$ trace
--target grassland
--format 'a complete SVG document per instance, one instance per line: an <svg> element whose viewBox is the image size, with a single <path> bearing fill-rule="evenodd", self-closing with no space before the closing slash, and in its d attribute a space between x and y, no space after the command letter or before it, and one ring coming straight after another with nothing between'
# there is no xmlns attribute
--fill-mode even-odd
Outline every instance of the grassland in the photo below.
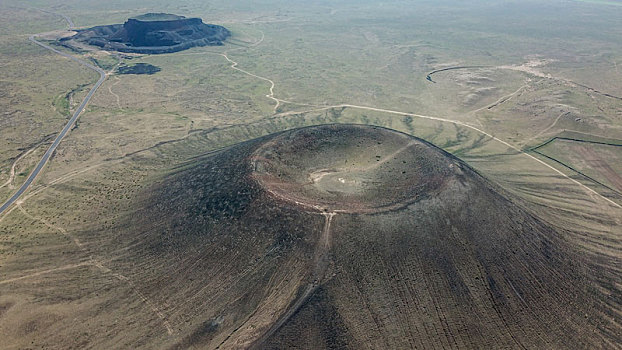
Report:
<svg viewBox="0 0 622 350"><path fill-rule="evenodd" d="M203 17L204 21L224 25L234 33L230 44L215 48L197 48L173 54L121 58L122 64L149 63L162 69L154 75L110 75L21 204L0 217L0 334L9 347L68 345L86 346L96 330L103 332L145 324L154 337L175 337L177 330L165 325L167 299L151 295L118 267L134 261L111 228L133 214L136 196L156 179L196 156L253 138L296 127L329 123L359 123L388 127L425 139L457 156L542 215L551 224L567 232L566 240L601 260L604 268L622 272L612 262L619 258L622 196L555 162L560 161L615 190L611 177L619 174L620 152L603 145L579 146L557 140L539 150L546 156L520 153L570 131L615 141L622 139L621 83L622 41L619 31L620 8L589 3L497 2L491 4L480 1L461 4L451 1L405 5L399 2L344 1L337 4L255 2L143 1L104 2L78 0L70 1L6 1L0 4L0 197L7 198L22 181L97 78L96 74L27 41L28 35L66 28L63 17L33 9L38 8L70 16L78 27L116 23L148 11ZM118 60L104 51L78 53L113 71ZM60 319L71 331L50 340L38 336L39 331L52 330ZM433 74L435 84L424 79L432 70L459 66L481 66L477 68L449 70ZM601 281L600 287L619 294L622 281ZM271 84L279 106L269 96ZM603 171L603 161L613 170Z"/></svg>

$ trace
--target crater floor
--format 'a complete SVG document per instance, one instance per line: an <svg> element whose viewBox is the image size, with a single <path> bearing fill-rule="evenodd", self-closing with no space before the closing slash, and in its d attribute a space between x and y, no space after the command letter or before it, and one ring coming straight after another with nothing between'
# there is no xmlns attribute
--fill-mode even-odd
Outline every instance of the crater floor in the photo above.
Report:
<svg viewBox="0 0 622 350"><path fill-rule="evenodd" d="M449 176L460 171L460 166L453 159L424 141L399 132L378 127L358 125L324 125L317 127L303 128L277 136L260 147L252 156L253 176L267 191L277 197L314 210L336 212L375 212L398 208L438 190Z"/></svg>

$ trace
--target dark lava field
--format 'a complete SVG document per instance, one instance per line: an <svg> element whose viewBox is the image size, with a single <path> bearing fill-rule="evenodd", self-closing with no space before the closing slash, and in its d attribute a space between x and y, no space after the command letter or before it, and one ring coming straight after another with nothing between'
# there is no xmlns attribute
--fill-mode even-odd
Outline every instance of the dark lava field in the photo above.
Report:
<svg viewBox="0 0 622 350"><path fill-rule="evenodd" d="M160 13L148 13L143 15L128 19L124 24L116 24L100 26L79 30L75 36L60 41L66 41L75 40L107 50L135 53L150 54L170 53L184 50L192 47L221 45L230 35L230 31L220 25L206 24L199 18L187 18L182 16Z"/></svg>

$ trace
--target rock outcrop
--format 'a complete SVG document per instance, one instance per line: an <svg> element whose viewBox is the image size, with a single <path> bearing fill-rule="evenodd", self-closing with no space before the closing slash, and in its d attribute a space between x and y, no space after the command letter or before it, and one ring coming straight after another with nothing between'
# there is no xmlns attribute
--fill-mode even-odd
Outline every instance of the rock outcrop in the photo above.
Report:
<svg viewBox="0 0 622 350"><path fill-rule="evenodd" d="M221 26L205 23L199 18L188 18L171 14L155 13L150 13L128 19L124 24L105 25L82 30L78 30L78 34L69 39L75 40L105 49L122 52L155 54L176 52L197 46L210 46L221 45L230 35L230 31Z"/></svg>

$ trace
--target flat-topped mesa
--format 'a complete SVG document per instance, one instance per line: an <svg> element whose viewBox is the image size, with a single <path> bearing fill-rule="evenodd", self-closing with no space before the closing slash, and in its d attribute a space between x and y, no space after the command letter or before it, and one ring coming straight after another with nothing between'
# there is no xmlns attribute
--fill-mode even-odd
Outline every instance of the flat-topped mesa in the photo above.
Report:
<svg viewBox="0 0 622 350"><path fill-rule="evenodd" d="M129 18L129 21L134 20L144 22L169 22L187 18L184 16L179 15L164 13L148 13Z"/></svg>
<svg viewBox="0 0 622 350"><path fill-rule="evenodd" d="M155 54L175 52L198 46L211 46L220 45L230 36L230 32L224 27L205 23L199 18L187 18L183 16L161 13L150 13L130 18L123 24L100 26L78 31L78 34L71 38L91 45L98 46L104 49L122 52L145 53Z"/></svg>

